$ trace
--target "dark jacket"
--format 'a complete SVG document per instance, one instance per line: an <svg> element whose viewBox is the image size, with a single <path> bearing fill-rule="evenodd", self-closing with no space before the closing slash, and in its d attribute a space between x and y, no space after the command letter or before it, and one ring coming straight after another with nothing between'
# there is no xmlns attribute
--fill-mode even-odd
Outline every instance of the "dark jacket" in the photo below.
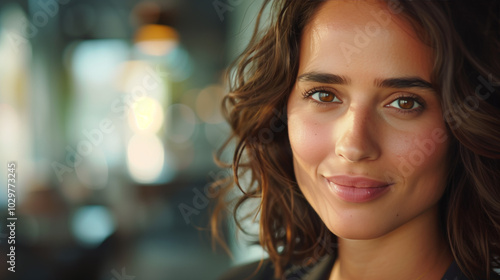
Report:
<svg viewBox="0 0 500 280"><path fill-rule="evenodd" d="M256 270L259 264L259 261L236 267L230 270L221 277L220 280L275 280L274 276L274 268L271 262L267 258L257 272ZM325 257L312 267L293 267L289 268L282 279L291 280L328 280L332 268L335 260L335 258L331 256ZM448 269L442 278L442 280L470 280L462 273L455 261L453 262ZM498 279L494 277L493 279Z"/></svg>

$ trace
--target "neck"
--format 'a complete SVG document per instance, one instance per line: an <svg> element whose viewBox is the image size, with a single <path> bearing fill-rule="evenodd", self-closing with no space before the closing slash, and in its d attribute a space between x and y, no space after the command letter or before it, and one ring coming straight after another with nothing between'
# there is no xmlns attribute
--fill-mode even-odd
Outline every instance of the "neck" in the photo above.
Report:
<svg viewBox="0 0 500 280"><path fill-rule="evenodd" d="M452 257L448 245L441 232L438 219L438 209L435 207L415 218L406 224L381 237L368 240L357 240L338 238L338 257L333 268L330 279L335 280L378 279L408 279L412 280L431 279L441 279L452 261Z"/></svg>

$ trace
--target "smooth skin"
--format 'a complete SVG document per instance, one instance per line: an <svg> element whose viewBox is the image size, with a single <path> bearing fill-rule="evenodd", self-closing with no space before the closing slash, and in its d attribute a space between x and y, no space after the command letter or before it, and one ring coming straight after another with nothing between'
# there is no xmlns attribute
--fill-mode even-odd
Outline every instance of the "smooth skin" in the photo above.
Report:
<svg viewBox="0 0 500 280"><path fill-rule="evenodd" d="M438 215L438 202L445 190L448 161L449 141L438 94L430 85L433 60L432 50L421 41L409 23L389 9L385 3L377 1L325 1L302 33L298 77L289 98L287 110L290 142L293 154L295 176L302 192L326 225L338 238L339 254L329 278L334 280L355 279L440 279L452 262L452 257L447 243L441 231ZM325 177L338 175L359 176L387 183L389 191L370 201L357 203L343 200L331 190ZM376 13L391 17L385 21L376 20Z"/></svg>

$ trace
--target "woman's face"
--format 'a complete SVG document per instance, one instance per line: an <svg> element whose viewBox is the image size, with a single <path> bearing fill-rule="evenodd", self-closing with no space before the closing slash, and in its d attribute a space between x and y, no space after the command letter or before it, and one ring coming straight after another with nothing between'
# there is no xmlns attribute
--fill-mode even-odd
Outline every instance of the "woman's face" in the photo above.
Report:
<svg viewBox="0 0 500 280"><path fill-rule="evenodd" d="M366 239L380 237L423 216L436 215L438 201L444 192L447 169L447 154L449 143L438 95L429 84L433 61L431 49L422 43L409 24L389 10L385 4L372 1L326 1L305 29L301 39L298 78L289 98L287 107L289 132L296 178L303 194L331 231L339 237L354 239Z"/></svg>

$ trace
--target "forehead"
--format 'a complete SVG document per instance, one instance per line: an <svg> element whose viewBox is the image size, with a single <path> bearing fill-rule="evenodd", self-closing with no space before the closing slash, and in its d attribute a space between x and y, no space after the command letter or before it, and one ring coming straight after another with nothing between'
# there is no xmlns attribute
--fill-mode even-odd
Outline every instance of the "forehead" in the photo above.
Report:
<svg viewBox="0 0 500 280"><path fill-rule="evenodd" d="M384 1L334 0L329 0L322 5L305 28L301 40L299 72L317 71L328 72L344 72L336 74L349 75L345 72L362 73L371 75L400 76L402 74L420 76L428 80L432 69L432 50L419 39L412 26L399 14L395 14Z"/></svg>

